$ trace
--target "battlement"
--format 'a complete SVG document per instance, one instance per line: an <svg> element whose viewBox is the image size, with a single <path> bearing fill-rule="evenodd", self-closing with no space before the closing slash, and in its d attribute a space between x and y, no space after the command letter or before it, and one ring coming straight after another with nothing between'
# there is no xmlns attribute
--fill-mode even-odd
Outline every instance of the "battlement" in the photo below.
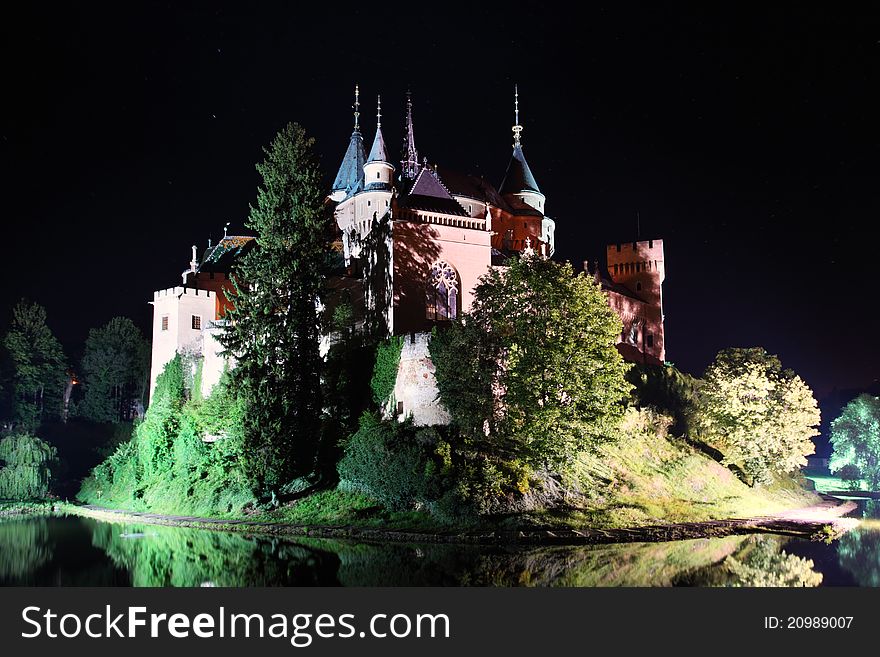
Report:
<svg viewBox="0 0 880 657"><path fill-rule="evenodd" d="M153 299L155 301L160 299L174 296L178 297L182 296L199 297L210 299L216 299L216 291L177 286L176 287L155 291Z"/></svg>
<svg viewBox="0 0 880 657"><path fill-rule="evenodd" d="M648 240L607 245L607 259L609 266L617 263L645 261L651 261L655 260L660 261L664 260L663 239L657 239L653 240Z"/></svg>

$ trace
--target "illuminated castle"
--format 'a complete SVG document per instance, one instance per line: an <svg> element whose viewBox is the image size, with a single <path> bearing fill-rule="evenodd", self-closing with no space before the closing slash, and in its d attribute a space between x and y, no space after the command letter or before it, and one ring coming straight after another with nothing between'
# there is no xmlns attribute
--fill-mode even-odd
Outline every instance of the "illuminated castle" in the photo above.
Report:
<svg viewBox="0 0 880 657"><path fill-rule="evenodd" d="M515 96L512 157L498 189L483 178L429 165L427 158L420 158L415 142L412 99L407 93L403 145L399 161L392 162L382 126L381 103L377 103L376 131L368 154L361 131L359 90L355 88L354 128L328 197L339 232L338 248L345 266L332 284L336 300L345 295L362 317L370 316L383 334L407 335L394 396L396 414L413 416L419 425L446 421L445 412L438 405L425 333L435 325L455 318L472 306L474 285L492 267L503 267L510 256L528 252L551 258L555 251L556 222L545 214L546 200L524 155L517 92ZM218 380L220 372L207 372L223 362L206 352L217 347L211 333L228 306L229 273L234 256L253 243L246 237L225 237L198 261L195 250L181 287L157 292L154 299L153 379L175 352L185 349L203 356L203 387ZM596 265L591 272L606 290L610 304L624 321L618 347L627 360L660 365L665 359L662 300L665 271L662 239L610 245L607 249L607 267L604 273Z"/></svg>

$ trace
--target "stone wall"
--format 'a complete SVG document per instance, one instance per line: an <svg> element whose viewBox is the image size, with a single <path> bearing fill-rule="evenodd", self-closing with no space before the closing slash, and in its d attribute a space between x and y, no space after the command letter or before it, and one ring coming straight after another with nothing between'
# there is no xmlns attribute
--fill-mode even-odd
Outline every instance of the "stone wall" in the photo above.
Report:
<svg viewBox="0 0 880 657"><path fill-rule="evenodd" d="M391 409L401 421L408 416L412 416L414 423L419 426L432 425L444 425L450 422L450 416L439 400L439 392L436 385L435 370L428 351L429 333L414 333L405 335L392 400L395 406Z"/></svg>

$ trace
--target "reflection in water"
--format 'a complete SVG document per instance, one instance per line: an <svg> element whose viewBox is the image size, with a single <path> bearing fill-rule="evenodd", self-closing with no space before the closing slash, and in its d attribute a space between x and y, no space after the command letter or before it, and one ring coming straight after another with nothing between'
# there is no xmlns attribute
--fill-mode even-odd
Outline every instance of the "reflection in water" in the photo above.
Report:
<svg viewBox="0 0 880 657"><path fill-rule="evenodd" d="M762 535L754 535L744 539L738 548L736 553L727 557L723 562L704 575L705 581L694 580L695 584L714 586L743 587L818 587L823 581L823 575L814 570L815 565L813 560L787 553L783 547L788 540L778 536Z"/></svg>
<svg viewBox="0 0 880 657"><path fill-rule="evenodd" d="M347 586L401 585L504 586L816 586L823 576L815 571L812 561L785 552L785 538L762 535L671 542L575 547L513 548L447 545L374 544L314 539L286 540L183 528L108 523L77 517L15 519L0 523L0 585L256 586L342 585ZM864 548L876 555L880 546L875 542ZM859 562L865 558L859 554L852 558Z"/></svg>
<svg viewBox="0 0 880 657"><path fill-rule="evenodd" d="M50 542L47 519L43 517L25 519L18 518L0 520L0 582L19 582L26 583L27 577L51 560L54 549Z"/></svg>

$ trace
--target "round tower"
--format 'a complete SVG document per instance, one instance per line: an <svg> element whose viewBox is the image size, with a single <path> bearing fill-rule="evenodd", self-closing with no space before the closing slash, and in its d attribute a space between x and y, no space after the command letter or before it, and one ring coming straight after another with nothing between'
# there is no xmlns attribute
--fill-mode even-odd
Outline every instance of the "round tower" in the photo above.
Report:
<svg viewBox="0 0 880 657"><path fill-rule="evenodd" d="M365 191L388 189L392 186L394 167L390 162L381 127L381 97L377 97L377 126L376 133L372 147L364 167L364 187Z"/></svg>

